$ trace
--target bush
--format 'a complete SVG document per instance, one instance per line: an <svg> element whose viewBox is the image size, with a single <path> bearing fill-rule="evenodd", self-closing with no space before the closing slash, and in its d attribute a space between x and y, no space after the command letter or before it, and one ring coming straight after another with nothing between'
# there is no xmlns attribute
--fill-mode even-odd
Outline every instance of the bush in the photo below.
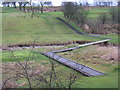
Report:
<svg viewBox="0 0 120 90"><path fill-rule="evenodd" d="M94 33L98 32L100 28L98 27L100 27L100 23L101 23L99 19L95 19L89 18L87 21L87 23L90 28L90 33Z"/></svg>
<svg viewBox="0 0 120 90"><path fill-rule="evenodd" d="M85 8L81 8L77 10L74 16L75 17L75 21L77 21L77 23L85 24L86 18L87 20L88 11L86 10L83 9Z"/></svg>
<svg viewBox="0 0 120 90"><path fill-rule="evenodd" d="M111 7L110 9L110 13L112 17L112 20L115 22L120 22L118 19L120 18L120 13L119 15L120 12L119 7Z"/></svg>
<svg viewBox="0 0 120 90"><path fill-rule="evenodd" d="M107 19L107 14L105 13L101 13L99 17L100 20L102 24L106 24L105 23Z"/></svg>
<svg viewBox="0 0 120 90"><path fill-rule="evenodd" d="M68 18L78 23L85 24L86 19L88 14L88 10L85 10L83 6L79 5L75 2L63 2L62 5L63 5L62 12L64 13L64 17L67 18Z"/></svg>

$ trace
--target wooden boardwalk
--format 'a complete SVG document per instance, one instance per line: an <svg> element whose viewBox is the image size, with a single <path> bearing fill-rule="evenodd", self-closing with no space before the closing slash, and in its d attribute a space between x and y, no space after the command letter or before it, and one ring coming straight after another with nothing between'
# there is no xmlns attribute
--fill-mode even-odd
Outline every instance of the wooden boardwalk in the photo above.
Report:
<svg viewBox="0 0 120 90"><path fill-rule="evenodd" d="M56 18L62 22L72 30L75 32L80 35L88 36L89 37L93 37L101 39L111 39L109 38L101 37L99 36L89 35L80 31L72 26L64 20L62 18L56 17Z"/></svg>
<svg viewBox="0 0 120 90"><path fill-rule="evenodd" d="M69 59L63 57L56 54L54 53L64 52L71 51L79 48L82 47L88 46L96 44L103 43L107 42L111 40L110 38L106 38L97 36L88 35L84 33L81 32L66 22L62 19L60 18L56 18L59 19L61 21L74 31L79 34L82 35L90 37L95 37L101 39L105 39L103 40L94 42L85 44L79 45L78 46L65 49L53 51L49 52L43 53L42 54L58 62L71 68L87 76L98 76L106 74L101 72L100 72L87 66L83 65Z"/></svg>
<svg viewBox="0 0 120 90"><path fill-rule="evenodd" d="M42 54L58 62L62 63L62 64L67 66L83 74L87 76L95 76L104 75L105 73L100 72L87 66L83 65L69 59L63 57L56 54L54 53L65 52L77 49L81 47L83 47L95 44L102 43L109 41L109 39L105 39L107 40L103 40L95 42L85 44L79 45L76 47L69 48L60 50L53 51L49 52L43 53Z"/></svg>
<svg viewBox="0 0 120 90"><path fill-rule="evenodd" d="M78 63L69 59L67 59L56 54L52 52L49 52L45 53L41 53L44 55L52 59L53 59L58 62L71 68L87 76L95 76L104 75L104 73L100 72L89 67Z"/></svg>
<svg viewBox="0 0 120 90"><path fill-rule="evenodd" d="M90 43L79 45L77 47L73 47L65 49L64 49L53 51L51 52L56 53L63 52L70 51L83 47L92 45L102 43L110 41L110 39L105 39L107 40L103 40Z"/></svg>

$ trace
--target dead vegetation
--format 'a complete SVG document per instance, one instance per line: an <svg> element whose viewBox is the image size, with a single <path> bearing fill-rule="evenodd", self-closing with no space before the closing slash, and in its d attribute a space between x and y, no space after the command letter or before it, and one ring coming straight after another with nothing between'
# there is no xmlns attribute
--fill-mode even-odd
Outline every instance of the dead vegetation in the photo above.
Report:
<svg viewBox="0 0 120 90"><path fill-rule="evenodd" d="M113 47L110 46L106 47L99 47L98 46L97 51L101 52L105 52L105 54L99 57L103 58L102 59L108 60L112 61L110 60L118 61L120 59L118 55L118 52L119 48L117 47Z"/></svg>
<svg viewBox="0 0 120 90"><path fill-rule="evenodd" d="M50 42L39 44L39 42L36 42L35 45L33 44L35 43L32 42L28 43L30 42L26 43L25 42L18 44L4 45L0 46L0 49L5 50L10 50L11 47L14 51L15 48L16 50L29 48L33 46L34 45L35 47L45 46L45 47L49 46L47 47L52 46L50 47L54 46L52 47L61 46L66 46L73 45L84 44L93 42L91 41L77 40L76 40L72 41L65 41L67 42L63 41ZM104 46L110 46L108 45L113 46L118 46L118 43L111 43L107 42L106 44L104 43L99 44L99 45Z"/></svg>
<svg viewBox="0 0 120 90"><path fill-rule="evenodd" d="M75 50L71 52L59 53L61 55L65 57L76 61L80 63L86 64L90 65L88 64L97 64L95 65L100 64L104 64L104 63L108 64L112 64L117 63L120 58L119 59L118 52L118 47L116 46L103 46L93 45L95 46L90 46L85 48L81 48L77 50Z"/></svg>
<svg viewBox="0 0 120 90"><path fill-rule="evenodd" d="M58 41L54 42L56 41L52 42L48 42L40 44L41 43L37 42L36 41L35 46L62 46L62 45L66 46L67 45L80 44L90 43L92 41L85 41L79 40L75 40L73 41L65 41L67 42L63 41ZM26 43L25 42L18 44L4 45L0 46L0 48L2 48L4 50L9 50L9 48L13 48L16 47L14 48L19 47L17 48L22 47L20 48L25 47L31 47L35 44L32 42L30 42Z"/></svg>
<svg viewBox="0 0 120 90"><path fill-rule="evenodd" d="M72 86L76 81L77 80L81 78L83 76L79 74L76 72L72 72L74 71L70 72L68 69L68 71L63 73L63 71L59 70L59 68L56 69L56 67L60 66L56 63L52 61L54 60L50 60L50 62L51 64L44 65L36 62L31 61L27 64L29 64L29 67L27 67L27 74L28 72L27 76L28 75L26 78L25 72L18 63L14 62L10 63L4 63L2 69L3 67L3 87L4 89L11 88L31 88L29 89L36 88L72 88ZM30 84L28 83L27 78L28 77L29 77L30 83ZM21 63L24 64L25 64L25 62ZM30 85L31 87L28 86Z"/></svg>
<svg viewBox="0 0 120 90"><path fill-rule="evenodd" d="M63 74L61 70L57 69L56 71L56 68L58 68L59 64L50 59L48 61L41 59L44 61L34 61L33 62L34 58L31 54L33 52L30 52L29 55L24 62L20 62L20 61L15 62L3 63L2 70L3 74L2 72L3 79L2 79L3 84L2 88L22 88L31 88L29 89L36 88L71 88L72 86L78 78L81 78L79 74L75 72L68 72ZM17 61L16 55L14 55L13 51L11 51L11 55L12 59L16 59ZM29 60L32 59L32 61Z"/></svg>
<svg viewBox="0 0 120 90"><path fill-rule="evenodd" d="M62 88L61 87L67 88L65 87L71 88L72 84L79 78L78 75L81 79L81 75L76 74L73 72L67 72L63 74L64 73L60 70L62 69L58 69L58 71L56 71L56 67L60 66L58 65L60 64L52 62L50 61L54 61L52 60L48 61L49 64L42 64L47 62L43 61L41 64L41 62L29 61L28 63L28 61L17 63L18 62L3 63L3 80L4 88L14 88L27 87L30 85L32 86L28 88L38 87L42 86L43 87L48 87L48 88L52 87L53 88L58 87ZM98 64L112 64L116 63L119 58L118 55L118 47L114 46L106 46L108 47L95 45L94 46L90 46L85 48L81 48L77 50L75 50L71 52L60 53L61 55L85 65L90 64L95 65L99 67ZM52 48L51 48L49 49L52 50L54 49ZM28 82L29 80L30 84L28 84ZM26 68L25 66L26 64L27 66ZM25 67L25 71L23 68ZM58 48L54 48L55 49L57 49ZM29 56L28 60L30 58ZM27 70L27 74L26 72ZM65 74L65 78L64 76ZM27 81L27 77L28 79ZM54 86L53 84L54 82Z"/></svg>
<svg viewBox="0 0 120 90"><path fill-rule="evenodd" d="M99 34L119 34L118 27L119 29L119 24L101 24L97 21L91 21L81 27L86 33L90 33Z"/></svg>
<svg viewBox="0 0 120 90"><path fill-rule="evenodd" d="M6 82L4 81L8 80L5 85L4 88L14 88L23 87L27 85L28 85L28 83L25 79L25 72L21 66L16 62L12 62L8 63L3 63L2 66L3 82ZM35 61L31 61L27 64L31 65L27 68L29 68L28 71L29 74L32 79L33 75L34 77L38 75L43 73L44 71L44 73L48 71L50 67L50 65L43 65L39 63L33 62ZM19 80L24 80L24 82L22 82L18 83L17 81L21 81ZM25 64L25 62L22 62L22 64ZM32 70L31 68L32 66Z"/></svg>

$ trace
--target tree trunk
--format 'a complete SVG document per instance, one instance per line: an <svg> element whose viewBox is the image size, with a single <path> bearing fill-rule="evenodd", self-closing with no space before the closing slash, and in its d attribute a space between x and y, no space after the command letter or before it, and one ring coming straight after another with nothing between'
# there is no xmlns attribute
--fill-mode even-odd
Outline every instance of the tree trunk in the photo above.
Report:
<svg viewBox="0 0 120 90"><path fill-rule="evenodd" d="M43 13L43 4L41 7L41 13Z"/></svg>
<svg viewBox="0 0 120 90"><path fill-rule="evenodd" d="M18 2L19 4L19 10L23 9L22 8L22 2Z"/></svg>

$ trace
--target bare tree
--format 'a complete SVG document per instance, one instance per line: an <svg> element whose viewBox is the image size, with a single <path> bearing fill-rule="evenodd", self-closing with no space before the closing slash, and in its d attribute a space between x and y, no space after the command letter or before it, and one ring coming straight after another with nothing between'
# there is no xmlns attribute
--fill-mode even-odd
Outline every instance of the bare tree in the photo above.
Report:
<svg viewBox="0 0 120 90"><path fill-rule="evenodd" d="M32 89L31 77L32 77L29 72L29 66L28 62L30 61L31 57L31 55L33 51L35 45L36 39L33 43L32 49L31 50L26 60L25 59L25 64L22 64L14 54L14 51L10 49L12 59L16 59L18 63L21 67L24 72L25 73L19 73L22 75L27 79L29 88ZM6 83L11 79L15 78L19 78L15 75L14 77L11 77L7 79L3 82L2 88L4 88Z"/></svg>
<svg viewBox="0 0 120 90"><path fill-rule="evenodd" d="M40 8L42 14L43 12L44 2L40 1L41 10Z"/></svg>
<svg viewBox="0 0 120 90"><path fill-rule="evenodd" d="M32 0L29 1L29 2L31 13L31 14L32 19L34 15L34 6L32 4Z"/></svg>
<svg viewBox="0 0 120 90"><path fill-rule="evenodd" d="M18 2L19 4L19 10L23 9L22 8L22 2Z"/></svg>
<svg viewBox="0 0 120 90"><path fill-rule="evenodd" d="M74 15L79 8L78 4L76 3L78 2L62 2L62 6L63 6L62 10L64 14L64 17L71 19L75 18L74 17Z"/></svg>
<svg viewBox="0 0 120 90"><path fill-rule="evenodd" d="M47 5L47 6L52 5L52 2L48 0L49 1L43 0L37 0L38 2L38 6L40 6L40 10L42 14L43 12L44 6Z"/></svg>
<svg viewBox="0 0 120 90"><path fill-rule="evenodd" d="M30 3L28 2L23 2L22 4L24 12L25 11L27 3L28 4Z"/></svg>
<svg viewBox="0 0 120 90"><path fill-rule="evenodd" d="M52 7L52 2L50 1L46 1L45 4L46 5L50 7L51 5Z"/></svg>
<svg viewBox="0 0 120 90"><path fill-rule="evenodd" d="M16 6L16 2L12 2L12 3L14 7L14 8L18 8Z"/></svg>
<svg viewBox="0 0 120 90"><path fill-rule="evenodd" d="M118 1L118 6L120 6L120 1Z"/></svg>
<svg viewBox="0 0 120 90"><path fill-rule="evenodd" d="M80 5L75 2L63 2L62 6L63 4L63 9L62 10L64 14L64 17L71 19L77 22L78 23L85 24L85 20L86 20L88 14L88 10L85 10L83 6Z"/></svg>
<svg viewBox="0 0 120 90"><path fill-rule="evenodd" d="M99 17L100 20L102 24L105 24L107 18L107 14L105 13L101 13Z"/></svg>
<svg viewBox="0 0 120 90"><path fill-rule="evenodd" d="M118 24L120 24L120 7L118 7ZM119 2L120 2L120 1L119 0Z"/></svg>
<svg viewBox="0 0 120 90"><path fill-rule="evenodd" d="M2 5L5 7L10 7L10 4L12 3L8 2L2 2Z"/></svg>
<svg viewBox="0 0 120 90"><path fill-rule="evenodd" d="M110 9L110 13L112 17L113 22L114 21L117 21L118 19L118 13L119 15L118 11L119 7L111 7Z"/></svg>
<svg viewBox="0 0 120 90"><path fill-rule="evenodd" d="M6 7L10 7L11 4L12 6L13 4L14 8L16 8L16 4L17 0L10 0L12 1L8 0L1 0L3 6Z"/></svg>
<svg viewBox="0 0 120 90"><path fill-rule="evenodd" d="M23 1L19 0L18 1L20 11L21 9L22 11L22 7L25 12L25 8L27 4L28 4L30 3L26 0Z"/></svg>
<svg viewBox="0 0 120 90"><path fill-rule="evenodd" d="M29 66L29 62L32 57L31 58L32 51L33 50L31 50L26 60L25 59L25 63L23 63L19 61L18 60L18 65L22 68L20 69L24 71L20 72L22 71L18 72L16 72L16 74L12 77L10 77L5 80L4 79L3 86L1 87L5 88L8 81L11 80L15 79L16 81L20 79L19 76L22 76L20 75L24 76L25 79L26 77L27 82L28 87L29 85L29 89L35 88L39 88L37 87L42 88L67 88L71 89L73 84L76 82L81 75L77 74L79 73L74 72L66 73L64 71L64 76L63 73L60 71L56 71L55 68L57 64L56 62L51 59L50 62L51 65L49 66L51 66L49 71L41 73L38 73L37 76L33 76L35 75L34 72L35 71L30 72L28 71L32 70L32 68L30 64ZM11 57L17 60L17 57L15 56L13 51L11 49ZM53 56L54 58L54 53ZM60 58L59 56L58 58Z"/></svg>
<svg viewBox="0 0 120 90"><path fill-rule="evenodd" d="M86 18L87 20L88 11L86 9L85 11L83 7L79 9L78 9L76 13L75 14L75 21L77 21L77 23L85 24Z"/></svg>

